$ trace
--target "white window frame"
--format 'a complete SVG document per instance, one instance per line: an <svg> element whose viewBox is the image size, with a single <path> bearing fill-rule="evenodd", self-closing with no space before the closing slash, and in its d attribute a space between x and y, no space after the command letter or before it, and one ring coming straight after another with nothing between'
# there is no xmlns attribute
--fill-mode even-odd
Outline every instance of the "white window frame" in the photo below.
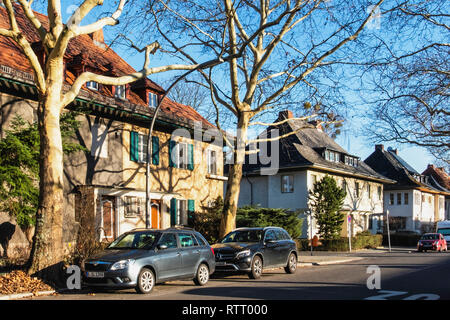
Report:
<svg viewBox="0 0 450 320"><path fill-rule="evenodd" d="M156 108L158 106L159 102L158 95L152 92L150 92L148 93L149 107L153 107Z"/></svg>
<svg viewBox="0 0 450 320"><path fill-rule="evenodd" d="M177 205L176 220L176 224L179 225L188 225L188 201L185 199L177 199ZM185 222L185 224L182 223Z"/></svg>
<svg viewBox="0 0 450 320"><path fill-rule="evenodd" d="M208 149L207 152L207 170L208 174L217 175L217 154L216 150Z"/></svg>
<svg viewBox="0 0 450 320"><path fill-rule="evenodd" d="M115 97L120 99L125 100L126 98L126 86L124 85L117 85L119 86L115 86Z"/></svg>
<svg viewBox="0 0 450 320"><path fill-rule="evenodd" d="M89 89L97 91L99 90L99 84L97 82L93 81L89 81L87 82L86 83L86 87Z"/></svg>
<svg viewBox="0 0 450 320"><path fill-rule="evenodd" d="M147 159L148 138L148 136L140 133L139 133L138 136L138 162L145 163L146 163Z"/></svg>
<svg viewBox="0 0 450 320"><path fill-rule="evenodd" d="M281 175L281 193L293 193L294 191L294 175ZM284 179L287 178L289 179Z"/></svg>
<svg viewBox="0 0 450 320"><path fill-rule="evenodd" d="M186 169L188 168L188 161L189 163L188 154L188 144L183 142L178 142L174 148L175 150L175 159L174 164L175 164L177 168Z"/></svg>

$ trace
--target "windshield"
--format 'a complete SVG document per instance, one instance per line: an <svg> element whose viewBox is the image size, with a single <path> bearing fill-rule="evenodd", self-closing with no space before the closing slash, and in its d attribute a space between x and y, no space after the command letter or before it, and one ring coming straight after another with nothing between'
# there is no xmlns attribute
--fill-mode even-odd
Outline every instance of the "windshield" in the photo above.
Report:
<svg viewBox="0 0 450 320"><path fill-rule="evenodd" d="M238 230L232 232L225 236L225 238L221 241L222 243L237 242L260 242L262 238L263 230Z"/></svg>
<svg viewBox="0 0 450 320"><path fill-rule="evenodd" d="M129 233L122 236L118 238L107 247L107 249L148 249L154 244L156 237L159 234L155 232L140 232L138 233Z"/></svg>
<svg viewBox="0 0 450 320"><path fill-rule="evenodd" d="M450 236L450 228L446 228L444 229L438 229L437 232L440 233L445 236Z"/></svg>
<svg viewBox="0 0 450 320"><path fill-rule="evenodd" d="M434 240L439 239L437 234L426 234L422 236L421 239L422 240Z"/></svg>

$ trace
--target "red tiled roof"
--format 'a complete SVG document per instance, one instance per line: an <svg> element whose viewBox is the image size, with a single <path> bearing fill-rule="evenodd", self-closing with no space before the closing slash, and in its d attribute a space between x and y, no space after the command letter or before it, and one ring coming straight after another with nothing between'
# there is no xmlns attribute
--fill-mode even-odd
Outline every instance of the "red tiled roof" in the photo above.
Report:
<svg viewBox="0 0 450 320"><path fill-rule="evenodd" d="M444 168L440 168L433 165L428 165L427 169L421 174L424 175L431 175L440 185L448 190L450 190L450 176L445 172Z"/></svg>
<svg viewBox="0 0 450 320"><path fill-rule="evenodd" d="M84 65L100 72L107 73L115 76L119 76L136 72L132 67L115 52L110 48L107 47L103 48L95 44L90 35L82 35L75 38L70 41L64 57L66 61L72 61L77 56L82 55ZM8 66L14 69L29 73L34 73L26 57L14 41L6 37L0 36L0 64ZM213 125L206 120L196 111L192 107L175 102L168 98L165 98L160 111L179 117L183 117L195 121L201 121L206 127L213 127ZM39 37L34 28L22 12L21 7L17 5L16 19L19 26L30 43L36 43L40 41ZM147 78L133 84L131 88L142 88L145 80L145 87L158 93L164 93L164 89L149 79ZM131 103L143 106L148 106L137 93L129 90L128 101ZM9 22L6 9L0 6L0 27L9 29ZM48 30L48 19L45 15L35 12L36 17L40 20L43 27ZM75 75L68 70L66 82L71 85L75 79ZM112 97L112 93L103 85L100 94L107 96Z"/></svg>

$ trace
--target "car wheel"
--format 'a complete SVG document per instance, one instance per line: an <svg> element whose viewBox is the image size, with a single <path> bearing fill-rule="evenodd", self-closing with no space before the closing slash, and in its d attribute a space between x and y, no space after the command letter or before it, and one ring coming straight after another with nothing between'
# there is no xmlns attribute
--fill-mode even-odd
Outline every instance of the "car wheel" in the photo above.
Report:
<svg viewBox="0 0 450 320"><path fill-rule="evenodd" d="M289 256L287 266L284 268L286 273L291 274L295 273L297 266L297 258L295 254L293 253L292 252Z"/></svg>
<svg viewBox="0 0 450 320"><path fill-rule="evenodd" d="M257 279L261 276L263 268L263 264L262 260L259 256L255 256L252 261L251 266L251 270L249 274L249 278L253 279Z"/></svg>
<svg viewBox="0 0 450 320"><path fill-rule="evenodd" d="M200 264L200 265L198 268L196 276L193 280L196 285L202 286L206 285L209 280L209 269L207 265L205 264Z"/></svg>
<svg viewBox="0 0 450 320"><path fill-rule="evenodd" d="M150 269L144 268L140 271L138 278L136 289L137 292L143 294L147 294L151 292L155 284L155 278L154 274Z"/></svg>

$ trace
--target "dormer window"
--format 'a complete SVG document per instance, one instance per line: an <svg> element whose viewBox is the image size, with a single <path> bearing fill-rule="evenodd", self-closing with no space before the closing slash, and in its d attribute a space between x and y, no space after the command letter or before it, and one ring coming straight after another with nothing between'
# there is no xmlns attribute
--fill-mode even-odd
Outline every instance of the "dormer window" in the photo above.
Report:
<svg viewBox="0 0 450 320"><path fill-rule="evenodd" d="M151 92L149 92L148 95L149 107L151 107L156 108L158 105L158 96L155 94Z"/></svg>
<svg viewBox="0 0 450 320"><path fill-rule="evenodd" d="M119 86L115 86L115 97L120 99L125 100L126 98L126 89L125 85L117 85Z"/></svg>
<svg viewBox="0 0 450 320"><path fill-rule="evenodd" d="M348 156L344 156L344 162L347 166L348 165L356 167L358 166L358 159L354 157Z"/></svg>
<svg viewBox="0 0 450 320"><path fill-rule="evenodd" d="M325 150L325 159L329 161L335 162L339 162L340 160L340 156L338 152L331 151L329 150Z"/></svg>
<svg viewBox="0 0 450 320"><path fill-rule="evenodd" d="M98 83L94 81L89 81L87 82L86 83L86 87L89 89L93 90L98 91L99 87Z"/></svg>

